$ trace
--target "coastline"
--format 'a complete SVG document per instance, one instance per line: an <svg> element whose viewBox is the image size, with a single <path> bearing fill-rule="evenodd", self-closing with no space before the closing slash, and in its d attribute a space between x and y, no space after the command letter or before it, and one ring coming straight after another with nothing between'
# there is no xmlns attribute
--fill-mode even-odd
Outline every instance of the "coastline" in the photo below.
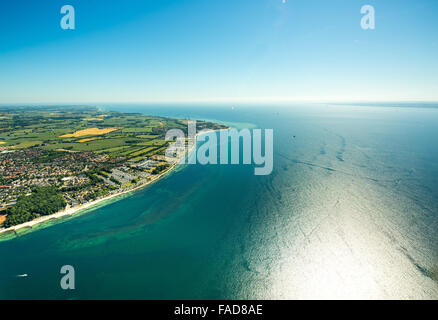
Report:
<svg viewBox="0 0 438 320"><path fill-rule="evenodd" d="M155 176L150 180L131 189L112 194L96 200L73 207L68 207L63 210L58 212L51 215L43 216L27 222L4 229L0 229L0 237L7 233L9 234L12 233L16 234L17 230L28 228L32 229L35 226L40 224L54 219L58 219L64 217L70 217L76 215L83 210L91 208L99 204L109 200L138 190L148 186L153 183L157 181L175 169L180 163L184 159L189 156L192 151L196 148L196 143L198 136L212 132L219 132L226 129L222 129L218 130L206 130L196 133L194 142L192 146L190 146L183 157L171 165L168 169L161 173ZM0 238L0 242L2 239Z"/></svg>

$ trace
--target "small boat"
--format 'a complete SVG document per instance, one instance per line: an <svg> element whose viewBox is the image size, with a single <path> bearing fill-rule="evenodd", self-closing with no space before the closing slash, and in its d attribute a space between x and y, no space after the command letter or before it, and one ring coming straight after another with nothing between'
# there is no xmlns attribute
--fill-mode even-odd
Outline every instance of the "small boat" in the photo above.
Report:
<svg viewBox="0 0 438 320"><path fill-rule="evenodd" d="M17 275L17 277L28 277L28 274L20 274L22 275Z"/></svg>

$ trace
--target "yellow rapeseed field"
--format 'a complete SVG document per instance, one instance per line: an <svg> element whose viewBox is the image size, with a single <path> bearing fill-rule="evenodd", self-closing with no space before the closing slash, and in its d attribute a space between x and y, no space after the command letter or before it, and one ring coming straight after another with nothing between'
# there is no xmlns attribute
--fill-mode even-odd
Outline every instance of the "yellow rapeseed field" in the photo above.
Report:
<svg viewBox="0 0 438 320"><path fill-rule="evenodd" d="M71 134L66 134L59 137L65 138L80 137L90 135L104 135L123 128L115 127L114 127L112 128L106 128L102 129L96 128L91 128L77 131Z"/></svg>
<svg viewBox="0 0 438 320"><path fill-rule="evenodd" d="M83 143L99 139L100 138L89 138L85 139L82 139L77 141L77 142L82 143Z"/></svg>

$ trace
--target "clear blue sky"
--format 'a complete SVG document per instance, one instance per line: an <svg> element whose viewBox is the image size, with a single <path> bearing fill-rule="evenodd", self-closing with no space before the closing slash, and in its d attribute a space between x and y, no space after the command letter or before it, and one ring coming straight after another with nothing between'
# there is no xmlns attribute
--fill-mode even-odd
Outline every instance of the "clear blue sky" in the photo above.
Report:
<svg viewBox="0 0 438 320"><path fill-rule="evenodd" d="M438 101L438 0L288 0L284 3L280 0L108 0L1 0L0 8L0 103L87 102L220 101L308 100L317 101L348 100L413 100ZM361 30L361 7L367 4L374 5L376 12L376 29L371 31ZM66 4L74 5L76 13L76 30L62 30L60 8Z"/></svg>

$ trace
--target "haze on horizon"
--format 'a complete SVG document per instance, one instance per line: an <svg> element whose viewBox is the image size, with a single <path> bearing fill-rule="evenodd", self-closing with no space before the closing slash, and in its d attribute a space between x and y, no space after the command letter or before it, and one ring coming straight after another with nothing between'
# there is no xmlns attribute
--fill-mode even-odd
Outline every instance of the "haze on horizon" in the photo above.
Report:
<svg viewBox="0 0 438 320"><path fill-rule="evenodd" d="M438 2L434 0L403 1L346 0L286 0L245 0L235 1L175 0L87 1L83 0L61 1L57 0L41 1L8 0L0 2L0 103L161 102L347 101L438 101L438 60L437 21ZM359 11L363 5L373 5L376 12L376 30L363 30L360 25L362 15ZM63 30L60 26L61 14L60 9L65 3L75 7L75 30Z"/></svg>

